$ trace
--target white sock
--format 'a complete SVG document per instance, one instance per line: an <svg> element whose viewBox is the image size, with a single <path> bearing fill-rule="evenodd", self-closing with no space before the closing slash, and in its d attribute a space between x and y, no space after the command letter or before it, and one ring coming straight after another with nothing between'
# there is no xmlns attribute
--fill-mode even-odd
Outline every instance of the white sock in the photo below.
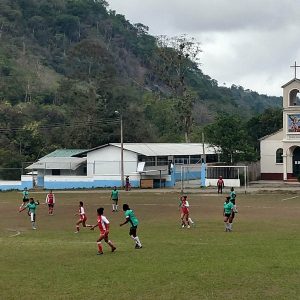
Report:
<svg viewBox="0 0 300 300"><path fill-rule="evenodd" d="M138 245L139 246L141 247L142 246L140 241L137 235L135 238L134 238L136 242Z"/></svg>
<svg viewBox="0 0 300 300"><path fill-rule="evenodd" d="M115 205L115 210L118 210L118 205Z"/></svg>
<svg viewBox="0 0 300 300"><path fill-rule="evenodd" d="M232 230L232 223L229 223L229 229Z"/></svg>
<svg viewBox="0 0 300 300"><path fill-rule="evenodd" d="M229 229L229 226L228 225L230 224L226 223L225 224L225 229Z"/></svg>
<svg viewBox="0 0 300 300"><path fill-rule="evenodd" d="M194 224L193 220L190 218L187 220L192 224Z"/></svg>
<svg viewBox="0 0 300 300"><path fill-rule="evenodd" d="M115 204L112 204L112 209L115 210Z"/></svg>

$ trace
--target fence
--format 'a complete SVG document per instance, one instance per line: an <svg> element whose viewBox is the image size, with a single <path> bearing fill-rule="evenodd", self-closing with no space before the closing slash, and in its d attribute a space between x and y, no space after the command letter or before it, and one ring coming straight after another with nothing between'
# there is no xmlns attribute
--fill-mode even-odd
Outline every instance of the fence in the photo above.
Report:
<svg viewBox="0 0 300 300"><path fill-rule="evenodd" d="M248 183L248 166L206 166L205 175L205 183L200 182L201 180L201 171L202 165L198 164L199 165L182 165L180 166L176 165L175 176L176 180L180 181L182 193L186 188L194 188L202 186L216 186L218 178L222 176L225 185L235 187L243 186L246 192Z"/></svg>

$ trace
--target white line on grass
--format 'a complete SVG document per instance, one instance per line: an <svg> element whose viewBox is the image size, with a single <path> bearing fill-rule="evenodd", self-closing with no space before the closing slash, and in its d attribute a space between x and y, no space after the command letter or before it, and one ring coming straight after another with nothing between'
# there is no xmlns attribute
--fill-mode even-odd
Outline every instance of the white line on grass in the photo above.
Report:
<svg viewBox="0 0 300 300"><path fill-rule="evenodd" d="M21 234L21 232L15 229L8 229L6 230L16 232L15 234L8 236L11 237L15 237Z"/></svg>
<svg viewBox="0 0 300 300"><path fill-rule="evenodd" d="M300 196L296 196L287 198L281 200L282 202L285 201L294 199L299 197Z"/></svg>

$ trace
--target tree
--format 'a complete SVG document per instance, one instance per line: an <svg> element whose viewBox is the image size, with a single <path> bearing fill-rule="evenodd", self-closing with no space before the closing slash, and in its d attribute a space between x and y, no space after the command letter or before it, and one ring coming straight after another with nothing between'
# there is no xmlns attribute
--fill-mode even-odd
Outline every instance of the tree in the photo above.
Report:
<svg viewBox="0 0 300 300"><path fill-rule="evenodd" d="M208 125L204 129L206 141L210 143L211 145L220 149L222 156L222 160L227 163L233 164L239 161L252 161L256 159L255 152L248 134L246 128L245 123L239 116L227 115L220 115L213 124Z"/></svg>
<svg viewBox="0 0 300 300"><path fill-rule="evenodd" d="M280 129L281 129L283 125L282 122L283 118L282 117L282 109L280 108L271 108L267 109L261 114L253 117L248 121L246 125L247 131L257 152L259 152L259 139L267 135L274 133Z"/></svg>
<svg viewBox="0 0 300 300"><path fill-rule="evenodd" d="M189 134L190 134L193 122L192 112L195 101L195 94L190 90L188 88L186 77L187 73L194 69L198 69L197 64L199 61L199 55L201 51L199 43L195 39L187 37L186 35L181 35L183 36L169 38L165 36L158 37L158 54L160 58L160 62L157 70L163 80L170 89L173 96L177 99L179 120L181 120L186 142L189 142Z"/></svg>

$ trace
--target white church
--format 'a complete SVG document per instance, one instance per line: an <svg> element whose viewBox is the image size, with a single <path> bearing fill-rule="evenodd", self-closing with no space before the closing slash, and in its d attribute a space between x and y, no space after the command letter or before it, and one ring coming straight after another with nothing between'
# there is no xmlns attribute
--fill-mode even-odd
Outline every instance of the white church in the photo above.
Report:
<svg viewBox="0 0 300 300"><path fill-rule="evenodd" d="M300 174L300 101L298 94L300 91L300 80L296 78L296 70L295 73L295 78L282 86L283 90L283 129L273 134L267 136L260 139L261 155L261 180L282 180L286 181L296 179ZM295 71L297 66L295 65Z"/></svg>

